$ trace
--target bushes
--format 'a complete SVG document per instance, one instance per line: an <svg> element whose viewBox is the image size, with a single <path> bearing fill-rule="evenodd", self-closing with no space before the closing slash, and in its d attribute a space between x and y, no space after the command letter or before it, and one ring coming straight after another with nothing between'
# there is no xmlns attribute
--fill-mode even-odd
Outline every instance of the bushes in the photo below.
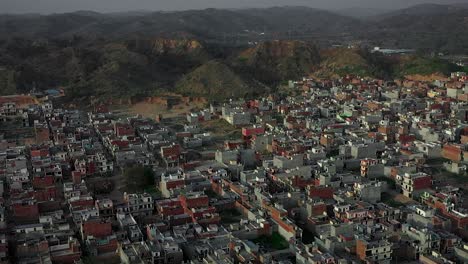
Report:
<svg viewBox="0 0 468 264"><path fill-rule="evenodd" d="M155 177L154 173L152 169L147 167L135 166L137 167L130 167L125 169L123 173L123 177L125 182L125 186L124 189L128 192L143 192L150 187L155 185Z"/></svg>
<svg viewBox="0 0 468 264"><path fill-rule="evenodd" d="M396 184L395 180L391 179L393 178L385 177L381 177L377 178L377 180L386 182L388 185L390 189L396 189Z"/></svg>
<svg viewBox="0 0 468 264"><path fill-rule="evenodd" d="M261 244L276 250L281 250L285 249L289 247L289 244L279 233L275 232L270 236L261 236L258 238L253 240L253 242L257 244Z"/></svg>

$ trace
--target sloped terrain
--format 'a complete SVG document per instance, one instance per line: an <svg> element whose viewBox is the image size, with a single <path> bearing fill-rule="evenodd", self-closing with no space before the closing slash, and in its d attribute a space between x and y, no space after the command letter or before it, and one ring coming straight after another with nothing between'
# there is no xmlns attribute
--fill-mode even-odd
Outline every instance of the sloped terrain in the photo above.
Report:
<svg viewBox="0 0 468 264"><path fill-rule="evenodd" d="M70 99L105 98L137 98L175 90L182 93L218 98L252 94L276 88L279 83L311 74L326 77L333 77L349 74L387 79L409 75L447 74L461 68L440 59L423 56L385 56L369 52L364 49L330 48L331 44L351 43L357 40L370 47L374 45L389 48L413 48L424 54L443 52L452 54L463 53L468 50L468 12L464 5L422 5L362 20L337 14L327 11L303 7L279 7L260 9L223 10L217 9L195 10L176 12L162 12L107 14L84 12L48 15L0 15L0 94L19 93L63 87Z"/></svg>
<svg viewBox="0 0 468 264"><path fill-rule="evenodd" d="M237 59L237 64L239 68L244 68L246 72L250 72L254 78L265 83L273 84L284 80L300 78L308 73L313 72L320 62L320 57L318 48L311 43L300 41L273 41L259 44L242 52Z"/></svg>
<svg viewBox="0 0 468 264"><path fill-rule="evenodd" d="M253 83L248 83L245 81L230 68L220 61L209 61L209 62L197 68L193 71L186 75L179 81L176 84L176 91L183 94L194 96L202 96L217 99L232 97L241 97L253 92Z"/></svg>

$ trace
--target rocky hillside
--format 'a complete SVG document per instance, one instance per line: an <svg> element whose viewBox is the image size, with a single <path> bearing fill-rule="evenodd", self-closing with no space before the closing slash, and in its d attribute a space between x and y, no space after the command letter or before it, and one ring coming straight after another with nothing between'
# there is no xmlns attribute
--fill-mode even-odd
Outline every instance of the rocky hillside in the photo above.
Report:
<svg viewBox="0 0 468 264"><path fill-rule="evenodd" d="M0 15L0 94L21 93L52 88L65 87L70 98L109 97L137 98L174 90L175 86L179 92L219 97L244 94L262 90L258 88L266 86L273 90L281 82L311 74L330 77L346 74L352 74L389 79L409 75L440 73L446 74L459 68L445 61L427 57L428 54L441 52L455 54L467 53L468 47L468 22L466 5L423 5L381 15L370 19L359 19L337 14L327 11L303 7L278 7L262 9L250 9L228 10L212 9L175 12L138 12L114 14L103 14L92 12L78 12L66 14L40 15ZM336 44L346 44L360 42L365 46L379 46L387 48L413 48L427 56L388 57L368 52L362 49L329 49Z"/></svg>
<svg viewBox="0 0 468 264"><path fill-rule="evenodd" d="M425 4L389 13L377 17L367 22L370 24L360 30L361 38L369 40L377 46L411 48L431 52L455 53L464 54L468 49L468 15L468 9L464 6Z"/></svg>
<svg viewBox="0 0 468 264"><path fill-rule="evenodd" d="M187 95L201 97L208 97L214 99L219 99L233 97L242 97L249 94L252 94L254 90L252 84L245 81L228 66L222 62L218 61L209 61L181 78L176 84L176 92Z"/></svg>
<svg viewBox="0 0 468 264"><path fill-rule="evenodd" d="M193 40L151 39L140 39L136 38L131 40L82 43L78 40L74 43L63 43L59 41L36 41L16 39L11 39L0 44L0 65L3 69L0 80L9 79L8 87L14 86L18 92L28 92L33 89L42 90L50 88L66 87L70 96L76 97L101 96L132 96L149 94L159 89L166 90L171 88L175 82L188 72L208 61L212 57L204 48L200 42ZM13 90L3 85L0 90L3 94Z"/></svg>
<svg viewBox="0 0 468 264"><path fill-rule="evenodd" d="M1 69L0 67L0 87L1 87L0 91L0 95L15 94L16 92L16 79L15 72L11 70L5 69Z"/></svg>
<svg viewBox="0 0 468 264"><path fill-rule="evenodd" d="M42 90L51 88L64 87L71 100L95 98L102 100L117 98L128 98L135 99L175 90L179 93L216 99L253 95L273 90L282 82L312 74L324 77L331 77L350 74L388 79L406 75L440 73L447 74L459 68L442 60L415 56L389 57L358 49L337 48L333 49L320 49L312 43L303 41L266 41L254 46L242 48L229 48L188 39L143 38L136 37L122 40L103 40L90 43L77 38L72 42L64 42L59 40L39 41L20 39L12 39L0 43L0 94L25 93L33 89Z"/></svg>
<svg viewBox="0 0 468 264"><path fill-rule="evenodd" d="M300 41L273 41L271 42L265 42L243 51L237 58L237 62L234 63L237 67L245 69L245 72L251 73L252 77L262 82L271 84L290 79L297 79L315 70L320 62L320 57L318 48L311 43Z"/></svg>
<svg viewBox="0 0 468 264"><path fill-rule="evenodd" d="M331 32L341 32L356 24L358 20L329 12L324 10L302 7L274 7L276 8L227 10L218 9L193 10L174 12L151 12L140 14L101 14L93 12L79 12L64 14L55 14L46 16L40 15L0 15L0 38L9 36L35 38L63 38L76 35L78 36L98 38L103 37L119 37L131 35L152 36L157 35L167 37L181 36L205 39L222 38L226 34L239 34L247 31L286 33L292 29L304 32L326 33Z"/></svg>
<svg viewBox="0 0 468 264"><path fill-rule="evenodd" d="M411 55L412 56L402 56L399 61L399 62L395 67L394 72L395 76L400 77L411 75L415 75L430 76L434 74L441 76L448 76L451 72L465 70L458 66L443 60L436 58L428 58Z"/></svg>
<svg viewBox="0 0 468 264"><path fill-rule="evenodd" d="M376 46L384 46L388 48L412 48L432 52L464 53L468 49L467 24L467 5L441 5L425 4L372 17L360 19L328 11L305 7L277 7L261 9L243 9L233 10L211 9L174 12L152 12L109 14L103 14L92 12L78 12L65 14L41 15L0 15L0 41L11 38L46 39L60 39L83 38L95 41L103 39L130 39L136 36L149 37L195 39L212 43L234 45L242 45L250 42L281 39L313 40L321 45L344 44L357 41Z"/></svg>
<svg viewBox="0 0 468 264"><path fill-rule="evenodd" d="M338 48L336 49L330 49L322 51L321 55L324 59L321 61L319 69L314 73L320 76L327 77L339 76L347 74L354 74L364 76L371 76L368 63L364 57L360 54L360 50L354 49Z"/></svg>
<svg viewBox="0 0 468 264"><path fill-rule="evenodd" d="M433 58L415 55L387 56L377 53L373 53L360 49L352 49L339 48L323 50L321 53L322 60L318 69L313 74L317 76L326 77L336 77L351 74L365 77L369 77L385 79L402 78L408 75L415 75L428 76L433 74L437 74L443 76L448 76L451 72L463 70L461 67L447 61L437 58Z"/></svg>

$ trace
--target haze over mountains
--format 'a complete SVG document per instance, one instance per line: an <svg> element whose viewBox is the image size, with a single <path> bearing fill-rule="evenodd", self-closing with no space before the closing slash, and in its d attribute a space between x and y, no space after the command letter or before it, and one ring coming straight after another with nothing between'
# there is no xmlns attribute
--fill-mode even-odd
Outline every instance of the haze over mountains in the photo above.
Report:
<svg viewBox="0 0 468 264"><path fill-rule="evenodd" d="M393 10L405 8L416 5L429 3L444 4L468 3L468 0L394 0L390 1L386 0L238 0L234 1L228 0L142 0L135 1L121 0L41 0L39 5L37 0L16 0L14 1L4 1L0 2L0 11L6 13L40 13L45 14L71 12L78 10L91 10L101 12L122 12L138 10L157 11L177 11L194 9L217 8L225 9L232 8L266 8L274 6L304 6L329 10L358 9Z"/></svg>
<svg viewBox="0 0 468 264"><path fill-rule="evenodd" d="M442 5L426 4L391 12L359 18L319 9L300 7L276 7L260 9L212 9L171 12L138 12L103 14L87 11L48 15L0 15L0 81L1 93L26 92L33 88L40 89L63 87L77 97L102 96L142 96L162 91L173 90L187 94L220 98L270 90L282 81L316 73L325 76L350 73L383 78L390 78L412 73L429 74L435 72L447 74L454 67L443 61L412 56L396 60L368 53L363 49L329 48L350 45L365 47L412 48L427 54L434 52L458 54L468 51L468 9L462 5Z"/></svg>
<svg viewBox="0 0 468 264"><path fill-rule="evenodd" d="M0 39L15 37L28 38L68 38L72 36L79 36L88 38L105 37L119 38L134 35L194 38L206 41L226 42L232 44L236 42L244 43L250 41L280 39L291 39L312 40L318 43L324 42L325 45L350 42L362 42L378 46L399 47L454 52L461 52L467 50L467 10L465 6L424 4L371 17L371 19L359 19L319 9L299 7L276 7L264 9L244 9L232 10L214 9L168 12L104 14L83 11L71 13L44 16L40 15L0 15Z"/></svg>

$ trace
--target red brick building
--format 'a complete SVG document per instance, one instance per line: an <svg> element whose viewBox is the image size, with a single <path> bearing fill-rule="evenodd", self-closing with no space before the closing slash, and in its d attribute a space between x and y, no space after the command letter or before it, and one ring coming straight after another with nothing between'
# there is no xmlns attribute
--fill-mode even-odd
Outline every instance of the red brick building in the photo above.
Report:
<svg viewBox="0 0 468 264"><path fill-rule="evenodd" d="M290 182L291 186L302 189L304 189L308 186L314 185L315 183L314 179L313 178L307 179L305 179L299 176L294 176L291 180Z"/></svg>
<svg viewBox="0 0 468 264"><path fill-rule="evenodd" d="M42 202L47 201L49 201L53 199L57 199L58 195L58 192L56 187L54 186L46 188L44 188L39 190L35 190L34 193L34 198L38 201Z"/></svg>
<svg viewBox="0 0 468 264"><path fill-rule="evenodd" d="M85 196L83 197L79 197L81 198L71 201L69 201L70 207L78 209L79 208L83 209L84 208L90 208L94 206L94 200L91 198L93 197Z"/></svg>
<svg viewBox="0 0 468 264"><path fill-rule="evenodd" d="M182 206L185 208L196 208L207 207L209 204L209 197L206 195L199 195L189 196L181 195L179 198Z"/></svg>
<svg viewBox="0 0 468 264"><path fill-rule="evenodd" d="M130 124L124 124L116 123L114 126L114 128L115 132L118 137L129 136L133 136L135 135L135 131Z"/></svg>
<svg viewBox="0 0 468 264"><path fill-rule="evenodd" d="M181 148L179 144L172 144L174 145L166 146L161 147L161 154L163 158L174 157L176 157L180 155L181 153Z"/></svg>
<svg viewBox="0 0 468 264"><path fill-rule="evenodd" d="M327 210L327 205L323 202L316 202L307 206L310 206L310 215L312 216L316 216L323 215Z"/></svg>
<svg viewBox="0 0 468 264"><path fill-rule="evenodd" d="M463 160L463 150L461 145L453 145L447 144L443 146L442 155L444 158L449 159L456 162L459 162Z"/></svg>
<svg viewBox="0 0 468 264"><path fill-rule="evenodd" d="M312 198L331 199L333 199L334 189L331 187L324 187L320 186L318 187L314 187L310 186L309 189L309 197Z"/></svg>
<svg viewBox="0 0 468 264"><path fill-rule="evenodd" d="M72 178L73 184L80 184L82 180L82 173L79 171L73 171L72 174Z"/></svg>
<svg viewBox="0 0 468 264"><path fill-rule="evenodd" d="M156 208L159 213L165 218L171 216L184 214L184 209L180 200L176 199L168 199L166 200L158 201L156 204Z"/></svg>
<svg viewBox="0 0 468 264"><path fill-rule="evenodd" d="M262 127L257 127L253 126L255 127L246 127L242 128L242 135L245 137L250 137L254 135L260 135L265 133L265 129Z"/></svg>
<svg viewBox="0 0 468 264"><path fill-rule="evenodd" d="M73 264L80 260L81 256L80 244L79 243L76 239L73 239L68 241L68 247L67 247L63 245L50 247L50 254L52 263L54 263Z"/></svg>
<svg viewBox="0 0 468 264"><path fill-rule="evenodd" d="M81 225L81 234L83 239L85 239L89 236L91 236L99 238L109 236L112 234L112 229L111 222L100 219L89 219L91 220L84 221Z"/></svg>
<svg viewBox="0 0 468 264"><path fill-rule="evenodd" d="M37 202L33 199L25 199L27 200L14 201L11 206L12 214L12 215L14 219L23 220L31 220L38 219L39 217L39 211Z"/></svg>
<svg viewBox="0 0 468 264"><path fill-rule="evenodd" d="M46 176L42 177L34 177L32 181L33 188L39 188L41 189L49 187L55 186L55 178L52 176Z"/></svg>

